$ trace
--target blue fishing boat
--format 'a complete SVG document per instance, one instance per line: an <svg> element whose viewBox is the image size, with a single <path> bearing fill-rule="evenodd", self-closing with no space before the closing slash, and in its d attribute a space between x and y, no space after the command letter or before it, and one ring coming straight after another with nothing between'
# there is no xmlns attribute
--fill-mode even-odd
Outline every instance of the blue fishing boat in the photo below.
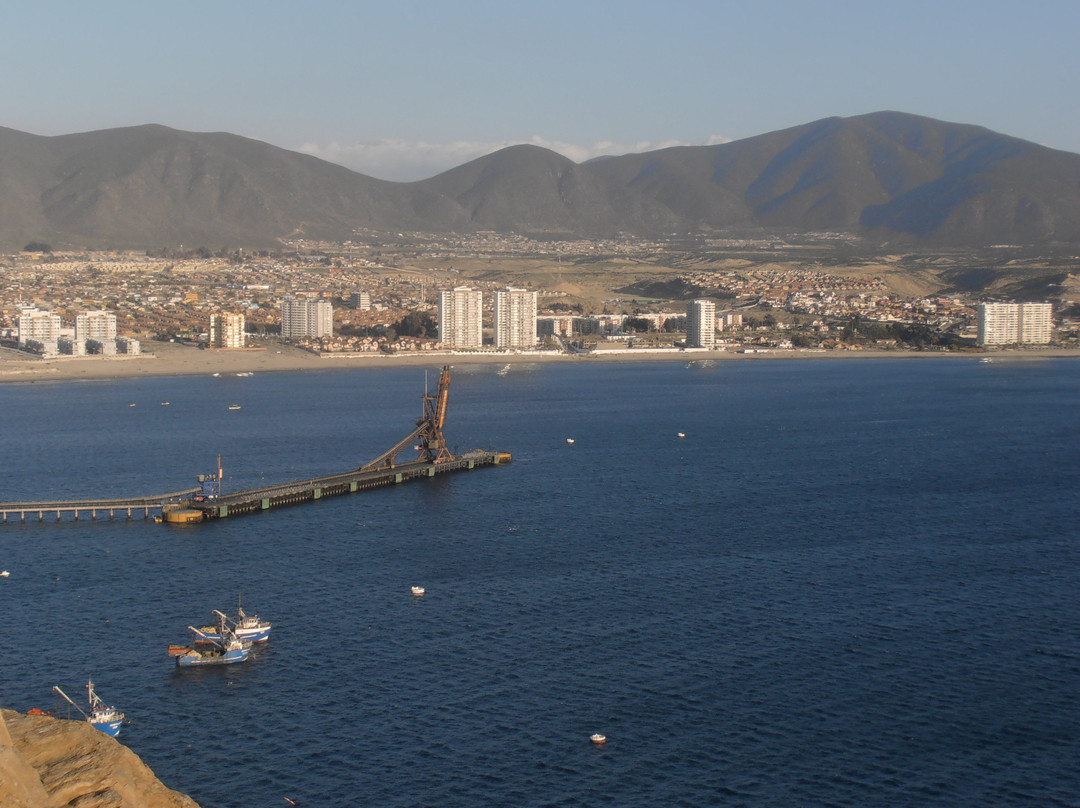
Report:
<svg viewBox="0 0 1080 808"><path fill-rule="evenodd" d="M97 694L91 678L87 686L90 712L88 714L81 708L56 685L53 689L80 712L92 726L110 736L115 738L119 733L122 725L125 720L125 715L114 707L107 705Z"/></svg>
<svg viewBox="0 0 1080 808"><path fill-rule="evenodd" d="M258 615L250 615L245 613L242 607L242 602L238 602L237 616L231 619L215 609L214 613L218 618L218 626L208 626L200 627L199 632L213 642L221 641L222 637L220 626L224 624L240 641L248 643L259 643L268 641L272 627L270 622L259 619ZM196 642L206 642L207 640L197 639Z"/></svg>
<svg viewBox="0 0 1080 808"><path fill-rule="evenodd" d="M189 626L197 641L188 647L170 646L169 653L176 658L176 665L180 667L233 664L245 661L250 653L250 644L237 639L223 624L219 631L219 639L212 639L199 629ZM196 643L203 646L197 648Z"/></svg>

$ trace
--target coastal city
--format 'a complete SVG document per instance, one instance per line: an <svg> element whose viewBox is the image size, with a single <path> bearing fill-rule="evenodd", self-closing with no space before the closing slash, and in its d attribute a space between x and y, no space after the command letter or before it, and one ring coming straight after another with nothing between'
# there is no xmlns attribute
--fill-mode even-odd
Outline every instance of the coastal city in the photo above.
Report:
<svg viewBox="0 0 1080 808"><path fill-rule="evenodd" d="M355 244L295 243L277 251L103 252L54 252L43 244L0 259L5 270L0 287L0 342L7 358L120 357L139 355L166 341L211 349L250 349L273 342L288 343L317 355L403 355L434 352L640 355L692 349L744 353L783 351L981 350L1004 346L1076 346L1077 326L1069 300L1064 307L1041 301L987 300L960 294L901 294L874 272L845 273L804 262L753 261L743 258L703 264L678 258L653 276L645 263L671 248L655 241L625 240L547 242L490 233L448 237L397 234L391 238L368 233ZM776 244L712 241L707 247L742 251L775 249ZM607 276L594 278L590 295L581 275L603 263Z"/></svg>

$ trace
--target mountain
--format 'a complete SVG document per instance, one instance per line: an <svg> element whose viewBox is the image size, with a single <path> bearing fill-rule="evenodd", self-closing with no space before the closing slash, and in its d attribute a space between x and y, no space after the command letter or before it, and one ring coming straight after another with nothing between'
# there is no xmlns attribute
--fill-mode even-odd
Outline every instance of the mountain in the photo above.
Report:
<svg viewBox="0 0 1080 808"><path fill-rule="evenodd" d="M45 138L0 127L0 250L11 251L32 240L87 247L226 246L268 246L292 235L344 241L357 228L391 231L464 232L480 230L556 235L598 236L722 230L731 234L848 232L877 243L949 245L1080 243L1080 155L1054 150L984 129L895 112L881 112L847 118L830 118L721 145L673 148L577 163L538 146L512 146L417 183L396 183L375 179L318 159L226 133L192 133L151 125Z"/></svg>

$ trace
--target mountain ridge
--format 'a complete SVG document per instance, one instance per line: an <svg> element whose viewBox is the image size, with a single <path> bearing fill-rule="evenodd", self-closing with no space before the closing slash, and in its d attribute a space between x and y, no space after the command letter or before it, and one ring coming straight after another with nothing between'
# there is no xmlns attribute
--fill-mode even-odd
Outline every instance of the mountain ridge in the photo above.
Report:
<svg viewBox="0 0 1080 808"><path fill-rule="evenodd" d="M507 147L424 180L402 183L373 178L323 160L225 132L193 133L153 124L47 137L0 127L0 250L11 252L31 240L83 247L148 248L181 244L271 246L291 237L345 241L357 230L455 232L489 230L551 236L599 237L721 231L735 234L844 232L872 243L971 247L1000 243L1080 243L1080 155L1056 150L973 125L950 123L899 112L884 111L849 117L832 117L713 146L682 146L577 163L553 151L527 144Z"/></svg>

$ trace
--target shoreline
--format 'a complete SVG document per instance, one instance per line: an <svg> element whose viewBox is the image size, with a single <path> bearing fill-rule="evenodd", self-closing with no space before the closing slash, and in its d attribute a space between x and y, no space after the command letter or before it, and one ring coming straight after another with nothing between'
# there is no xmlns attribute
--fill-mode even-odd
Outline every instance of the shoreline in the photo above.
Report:
<svg viewBox="0 0 1080 808"><path fill-rule="evenodd" d="M289 345L274 345L264 348L229 350L207 350L169 343L153 343L153 350L138 356L104 357L98 356L45 359L24 358L11 350L0 351L0 383L118 379L139 377L347 369L451 364L580 363L616 362L817 360L856 359L955 359L1013 361L1059 358L1080 358L1080 349L1046 348L997 350L978 353L888 350L794 350L760 349L751 354L702 349L670 350L601 350L590 354L434 352L390 355L318 355Z"/></svg>

